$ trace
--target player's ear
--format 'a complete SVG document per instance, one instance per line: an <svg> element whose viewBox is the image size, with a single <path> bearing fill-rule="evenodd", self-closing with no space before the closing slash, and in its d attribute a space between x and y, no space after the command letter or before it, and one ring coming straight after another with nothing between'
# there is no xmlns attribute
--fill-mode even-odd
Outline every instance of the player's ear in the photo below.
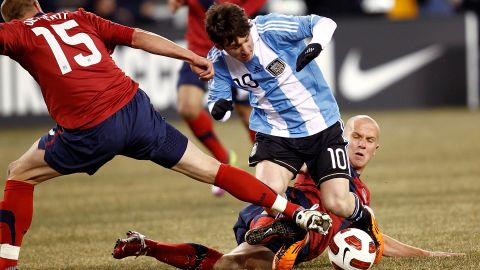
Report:
<svg viewBox="0 0 480 270"><path fill-rule="evenodd" d="M380 146L380 144L377 144L375 148L375 153L374 151L373 156L377 155L376 154L376 152Z"/></svg>
<svg viewBox="0 0 480 270"><path fill-rule="evenodd" d="M36 0L34 0L34 5L38 12L43 12L43 11L38 1Z"/></svg>

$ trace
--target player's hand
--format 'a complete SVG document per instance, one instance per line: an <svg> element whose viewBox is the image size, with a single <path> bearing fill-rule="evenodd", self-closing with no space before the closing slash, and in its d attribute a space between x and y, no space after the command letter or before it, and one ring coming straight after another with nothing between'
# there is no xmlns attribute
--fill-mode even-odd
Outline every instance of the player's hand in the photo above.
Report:
<svg viewBox="0 0 480 270"><path fill-rule="evenodd" d="M176 13L179 8L183 5L185 4L185 0L168 0L168 6L170 10L172 13Z"/></svg>
<svg viewBox="0 0 480 270"><path fill-rule="evenodd" d="M318 56L322 50L321 44L317 43L310 43L299 55L297 58L296 65L296 70L297 72L302 70L305 66Z"/></svg>
<svg viewBox="0 0 480 270"><path fill-rule="evenodd" d="M213 78L214 74L214 70L213 65L210 60L207 59L199 56L195 58L195 59L190 65L192 71L198 75L201 80L207 81Z"/></svg>
<svg viewBox="0 0 480 270"><path fill-rule="evenodd" d="M231 112L233 109L233 102L225 99L220 99L214 103L214 105L211 111L211 114L214 119L218 121L219 121L223 120L228 111L229 112Z"/></svg>

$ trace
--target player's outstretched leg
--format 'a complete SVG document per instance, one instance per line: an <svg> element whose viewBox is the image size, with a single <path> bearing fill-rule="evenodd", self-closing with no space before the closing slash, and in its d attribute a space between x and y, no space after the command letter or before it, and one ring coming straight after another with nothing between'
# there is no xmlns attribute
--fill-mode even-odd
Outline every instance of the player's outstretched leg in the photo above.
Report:
<svg viewBox="0 0 480 270"><path fill-rule="evenodd" d="M23 236L28 230L32 221L33 211L33 197L34 185L22 181L8 180L6 182L4 193L4 199L0 203L0 270L15 270L18 262L20 250L22 245Z"/></svg>
<svg viewBox="0 0 480 270"><path fill-rule="evenodd" d="M332 224L332 220L328 214L317 211L318 205L315 205L309 209L298 209L294 215L296 224L302 228L306 230L312 230L324 235L328 234L328 231Z"/></svg>
<svg viewBox="0 0 480 270"><path fill-rule="evenodd" d="M160 261L180 269L212 270L215 264L223 255L223 253L199 244L191 243L174 244L158 242L147 238L140 233L133 231L128 231L126 239L118 239L115 246L112 254L114 258L119 259L131 256L137 257L142 255L152 257Z"/></svg>
<svg viewBox="0 0 480 270"><path fill-rule="evenodd" d="M212 194L218 197L220 197L224 195L226 191L221 188L214 185L211 185L211 190ZM229 165L236 166L237 160L237 155L235 151L231 150L229 150L229 154L228 163Z"/></svg>

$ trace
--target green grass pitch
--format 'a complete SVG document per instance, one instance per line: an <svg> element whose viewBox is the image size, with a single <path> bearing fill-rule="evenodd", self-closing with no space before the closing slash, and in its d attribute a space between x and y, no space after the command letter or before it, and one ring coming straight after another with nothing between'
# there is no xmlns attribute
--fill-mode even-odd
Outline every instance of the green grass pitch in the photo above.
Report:
<svg viewBox="0 0 480 270"><path fill-rule="evenodd" d="M118 156L92 177L85 175L73 175L50 180L36 187L35 194L33 223L25 238L21 252L19 268L23 270L36 269L174 269L151 258L144 257L115 260L110 255L116 239L131 229L138 230L151 238L167 242L195 242L205 244L226 253L235 246L232 229L238 210L245 204L228 195L218 199L210 194L209 186L195 182L182 175L159 167L150 162L132 160ZM362 176L372 192L372 204L383 232L409 244L432 250L464 252L468 256L453 258L384 258L375 269L480 269L480 113L456 109L437 109L412 111L376 111L366 112L378 121L382 129L379 149L376 156ZM41 129L0 130L0 167L5 174L8 163L19 157L41 134L48 131L49 127ZM239 157L239 166L252 172L246 165L250 147L246 133L238 120L234 119L229 122L215 125L220 137L228 147L236 151ZM298 269L332 269L325 254L312 262L301 265ZM174 121L174 125L186 134L192 136L183 123ZM344 113L343 118L347 119L353 113ZM5 179L0 179L0 184L3 188Z"/></svg>

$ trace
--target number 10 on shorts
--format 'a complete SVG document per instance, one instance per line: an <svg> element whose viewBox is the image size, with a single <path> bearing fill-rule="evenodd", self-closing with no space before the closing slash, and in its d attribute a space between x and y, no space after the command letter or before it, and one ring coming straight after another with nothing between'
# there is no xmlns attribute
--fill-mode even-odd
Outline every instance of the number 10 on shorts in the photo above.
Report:
<svg viewBox="0 0 480 270"><path fill-rule="evenodd" d="M348 164L346 152L344 148L339 148L335 149L335 150L331 148L327 148L327 150L330 154L330 156L332 164L332 168L335 169L340 169L344 170L347 169Z"/></svg>

